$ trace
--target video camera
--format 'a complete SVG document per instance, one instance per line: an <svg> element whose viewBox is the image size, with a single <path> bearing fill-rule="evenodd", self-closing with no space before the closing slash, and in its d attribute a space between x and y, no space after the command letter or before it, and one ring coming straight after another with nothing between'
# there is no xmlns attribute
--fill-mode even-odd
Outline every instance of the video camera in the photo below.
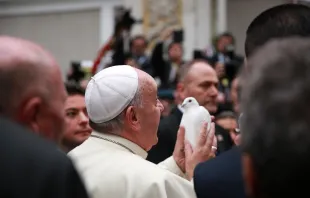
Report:
<svg viewBox="0 0 310 198"><path fill-rule="evenodd" d="M131 9L127 9L122 6L120 7L115 8L115 23L114 32L114 36L117 36L124 30L130 31L132 27L134 24L138 24L144 22L141 20L135 19L131 14Z"/></svg>

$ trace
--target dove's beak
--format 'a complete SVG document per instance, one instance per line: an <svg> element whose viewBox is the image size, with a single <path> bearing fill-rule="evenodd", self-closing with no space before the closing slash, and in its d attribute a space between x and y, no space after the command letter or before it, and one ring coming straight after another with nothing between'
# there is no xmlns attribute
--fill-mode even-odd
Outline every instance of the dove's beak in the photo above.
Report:
<svg viewBox="0 0 310 198"><path fill-rule="evenodd" d="M183 104L182 102L181 107L184 108L186 104L184 102Z"/></svg>

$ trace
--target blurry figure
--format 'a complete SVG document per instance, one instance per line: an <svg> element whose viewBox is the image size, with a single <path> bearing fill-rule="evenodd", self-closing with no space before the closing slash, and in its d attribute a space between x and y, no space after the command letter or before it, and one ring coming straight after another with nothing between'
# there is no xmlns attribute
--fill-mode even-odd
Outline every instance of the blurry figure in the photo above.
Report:
<svg viewBox="0 0 310 198"><path fill-rule="evenodd" d="M239 102L238 98L240 93L239 78L237 77L232 81L230 91L226 94L229 95L230 95L230 97L224 99L225 96L222 92L222 103L220 103L217 113L218 114L219 114L224 111L233 111L238 117L240 114Z"/></svg>
<svg viewBox="0 0 310 198"><path fill-rule="evenodd" d="M84 71L83 72L81 66L80 62L73 62L72 61L71 66L67 75L67 81L73 83L80 83L83 79L85 76L86 75Z"/></svg>
<svg viewBox="0 0 310 198"><path fill-rule="evenodd" d="M131 48L130 55L130 59L129 65L133 66L142 70L152 76L153 74L153 69L150 62L150 59L146 53L146 51L148 43L145 37L141 35L139 35L132 38L130 45L130 50Z"/></svg>
<svg viewBox="0 0 310 198"><path fill-rule="evenodd" d="M124 65L127 57L131 50L130 48L131 42L131 35L130 35L132 27L134 24L143 22L142 20L138 20L132 17L130 9L127 9L122 6L117 8L115 11L115 23L113 35L111 37L100 49L96 58L93 65L92 72L93 75L103 69L112 65Z"/></svg>
<svg viewBox="0 0 310 198"><path fill-rule="evenodd" d="M232 108L234 112L238 115L240 114L240 110L239 106L240 104L238 98L240 97L238 97L240 90L239 79L238 77L236 78L232 81L231 90L231 98Z"/></svg>
<svg viewBox="0 0 310 198"><path fill-rule="evenodd" d="M141 57L141 56L145 56L146 54L147 45L148 45L147 41L145 37L141 35L137 36L136 35L133 39L132 37L131 44L131 52L132 56Z"/></svg>
<svg viewBox="0 0 310 198"><path fill-rule="evenodd" d="M62 138L62 144L64 151L69 152L84 142L90 135L92 131L89 125L89 121L85 105L84 90L80 87L73 84L66 84L67 94L68 92L68 97L65 104L65 122L66 120L65 130L64 134Z"/></svg>
<svg viewBox="0 0 310 198"><path fill-rule="evenodd" d="M42 140L30 132L18 127L14 124L4 121L0 121L1 131L1 156L3 159L0 166L2 171L0 197L75 197L85 198L87 194L83 185L70 160L55 146L60 142L64 129L64 105L66 98L66 94L62 80L60 69L52 56L41 47L29 41L17 38L1 36L0 39L0 112L1 116L8 118L24 126L48 140Z"/></svg>
<svg viewBox="0 0 310 198"><path fill-rule="evenodd" d="M75 162L80 169L93 198L109 197L118 198L126 198L139 197L156 198L160 197L181 198L196 197L191 181L194 167L199 163L209 159L214 153L211 148L214 138L214 127L211 127L209 136L205 139L200 136L199 140L200 144L191 151L184 146L184 130L180 130L174 153L167 159L158 166L145 160L147 153L158 141L157 134L157 130L160 119L160 115L164 108L157 98L157 87L154 79L149 75L141 70L128 66L114 66L103 70L96 74L90 82L86 90L86 104L91 126L94 130L89 139L69 153L75 160ZM187 157L185 159L185 148Z"/></svg>
<svg viewBox="0 0 310 198"><path fill-rule="evenodd" d="M169 116L171 111L172 106L174 106L174 101L175 97L174 94L174 90L158 90L158 97L164 108L164 109L161 114L161 118L163 118Z"/></svg>
<svg viewBox="0 0 310 198"><path fill-rule="evenodd" d="M169 100L165 99L160 99L161 104L162 102L163 107L164 107L162 112L161 115L162 119L164 117L168 117L166 116L170 115L171 109L171 102Z"/></svg>
<svg viewBox="0 0 310 198"><path fill-rule="evenodd" d="M167 89L175 89L177 83L179 70L184 63L183 58L183 52L182 43L173 41L167 41L173 34L173 30L163 32L162 40L157 43L153 50L151 61L154 71L154 77L158 77L160 80L160 88Z"/></svg>
<svg viewBox="0 0 310 198"><path fill-rule="evenodd" d="M225 65L223 63L219 62L217 62L214 67L215 70L219 79L223 78L225 75Z"/></svg>
<svg viewBox="0 0 310 198"><path fill-rule="evenodd" d="M286 38L296 36L310 37L310 21L310 8L299 4L282 4L268 9L257 16L251 23L248 28L246 34L245 51L248 59L261 47L269 41L278 38ZM241 198L246 197L244 185L242 165L242 154L239 147L235 147L212 160L202 163L196 167L194 179L196 193L198 198L211 197L220 197ZM286 161L285 163L273 165L277 168L266 173L257 175L266 176L271 191L275 192L280 194L274 196L270 196L264 192L260 192L259 197L284 197L281 193L291 189L291 186L287 186L278 188L276 184L270 181L273 179L286 183L286 180L282 180L284 173L288 173L288 170L277 169L283 167L292 160L293 163L295 161L289 157L299 156L294 153L288 154L284 154ZM270 120L264 121L266 112L273 111L272 114L280 112L286 105L277 109L269 109L265 112L259 108L255 110L262 111L263 115L259 113L252 116L247 125L249 130L254 130L265 134L271 131L260 130L249 123L260 123L263 127L267 123L273 122ZM260 67L260 63L268 64L266 59L270 60L271 56L288 58L283 56L281 49L276 49L259 58L255 67ZM270 148L266 151L260 149L256 149L257 156L262 156L271 154L278 151ZM271 82L282 76L290 76L291 74L286 73L282 75L282 70L280 67L277 72L273 74ZM241 135L246 134L248 130L243 128L243 123L248 121L243 121L246 116L242 114L242 118L240 123ZM303 193L307 187L303 187L304 181L301 186L301 191L296 193L296 195L285 194L285 196L302 196L298 193ZM249 101L248 108L243 110L249 111L254 108L258 107L257 103L252 105L252 101ZM278 99L290 98L286 91L278 95ZM300 176L293 173L289 177L297 179L294 181L303 181ZM289 115L291 119L297 118L299 114L293 115L290 113L284 113L283 116ZM290 148L296 144L288 143L281 144L286 148ZM291 89L285 88L282 90L289 91L299 91L300 87ZM279 176L273 177L269 175L274 175L275 171L281 170ZM292 78L285 82L291 85L296 85L296 83L292 83ZM287 130L286 125L292 122L289 120L284 123L284 130ZM279 67L287 62L279 60ZM291 73L295 74L298 70L295 66ZM262 138L269 138L272 133L269 133ZM270 87L270 85L265 84L264 91ZM252 68L246 66L246 71L250 71ZM251 141L251 145L257 145L255 141ZM299 170L308 170L308 168L303 169L297 166ZM294 47L295 44L290 44L289 47ZM274 94L270 93L265 95L271 96ZM302 158L308 154L301 154ZM279 131L280 136L282 136L282 131ZM293 132L296 134L295 127ZM243 138L240 144L243 144ZM306 77L306 73L302 76ZM290 103L290 107L294 108ZM305 96L300 97L305 99Z"/></svg>
<svg viewBox="0 0 310 198"><path fill-rule="evenodd" d="M194 97L198 102L200 106L204 106L210 113L211 115L217 111L218 83L218 79L215 71L205 60L196 60L182 66L180 73L180 78L177 86L176 95L179 102L171 111L171 114L165 118L161 120L158 130L158 144L153 147L150 151L147 159L154 163L158 163L170 156L173 152L177 136L178 129L180 124L183 112L181 105L185 98L190 97ZM218 152L219 154L229 149L233 146L233 142L230 137L227 131L218 125L215 125L215 131L218 142Z"/></svg>
<svg viewBox="0 0 310 198"><path fill-rule="evenodd" d="M87 86L87 85L89 82L89 80L85 79L81 81L80 84L81 88L85 90Z"/></svg>
<svg viewBox="0 0 310 198"><path fill-rule="evenodd" d="M241 56L236 54L235 49L235 39L232 34L228 32L225 32L216 37L214 44L215 48L215 50L210 57L210 53L207 57L208 60L212 62L215 66L216 70L217 70L218 65L224 66L225 67L220 70L219 79L221 80L224 78L228 80L228 84L229 86L233 78L235 78L243 63L243 59L245 59Z"/></svg>
<svg viewBox="0 0 310 198"><path fill-rule="evenodd" d="M243 131L241 139L242 152L243 172L248 196L254 198L269 197L267 198L290 197L309 197L309 185L306 181L310 176L309 168L310 164L309 156L310 154L310 111L309 107L310 91L310 28L303 24L308 31L308 39L294 38L290 38L272 41L261 48L249 59L248 64L250 71L245 77L243 86L242 99L242 107L244 114L244 121L242 124ZM301 11L308 12L308 20L310 20L310 8Z"/></svg>
<svg viewBox="0 0 310 198"><path fill-rule="evenodd" d="M139 66L135 60L131 57L128 57L126 60L125 64L131 66L135 68L139 68Z"/></svg>
<svg viewBox="0 0 310 198"><path fill-rule="evenodd" d="M230 135L232 140L235 140L237 135L238 126L237 119L236 115L233 112L225 111L223 112L222 112L218 115L217 115L215 119L215 123L217 124L228 131Z"/></svg>
<svg viewBox="0 0 310 198"><path fill-rule="evenodd" d="M217 53L220 55L220 54L224 54L222 55L229 53L229 50L232 50L228 47L235 44L234 38L233 35L227 32L224 33L218 36L218 38L216 40L215 44Z"/></svg>

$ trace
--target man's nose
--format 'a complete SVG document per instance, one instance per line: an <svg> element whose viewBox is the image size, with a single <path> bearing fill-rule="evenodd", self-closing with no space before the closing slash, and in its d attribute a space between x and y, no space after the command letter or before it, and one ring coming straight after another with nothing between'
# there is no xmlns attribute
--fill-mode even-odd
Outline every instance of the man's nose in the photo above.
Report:
<svg viewBox="0 0 310 198"><path fill-rule="evenodd" d="M216 97L218 94L218 89L214 84L210 89L210 95Z"/></svg>
<svg viewBox="0 0 310 198"><path fill-rule="evenodd" d="M89 120L87 115L83 112L80 112L79 116L80 120L80 123L84 123L82 124L88 123L88 119Z"/></svg>

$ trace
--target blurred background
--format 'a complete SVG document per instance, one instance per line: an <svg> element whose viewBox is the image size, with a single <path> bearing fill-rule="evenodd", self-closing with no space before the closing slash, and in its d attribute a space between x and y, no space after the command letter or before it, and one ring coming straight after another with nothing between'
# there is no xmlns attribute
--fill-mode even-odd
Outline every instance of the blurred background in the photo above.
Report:
<svg viewBox="0 0 310 198"><path fill-rule="evenodd" d="M225 105L235 103L236 91L234 87L235 78L243 63L245 33L250 21L262 11L273 6L289 2L296 3L310 4L310 1L284 0L99 0L0 0L0 34L24 38L40 44L50 51L55 57L62 70L64 81L73 81L86 86L89 77L104 68L116 64L127 64L142 69L154 77L158 84L160 97L167 109L162 116L169 115L170 106L174 104L175 97L174 91L177 80L178 69L186 62L195 59L205 59L214 67L220 80L218 99L223 111L235 111L234 107L226 108ZM231 117L229 113L223 117Z"/></svg>

